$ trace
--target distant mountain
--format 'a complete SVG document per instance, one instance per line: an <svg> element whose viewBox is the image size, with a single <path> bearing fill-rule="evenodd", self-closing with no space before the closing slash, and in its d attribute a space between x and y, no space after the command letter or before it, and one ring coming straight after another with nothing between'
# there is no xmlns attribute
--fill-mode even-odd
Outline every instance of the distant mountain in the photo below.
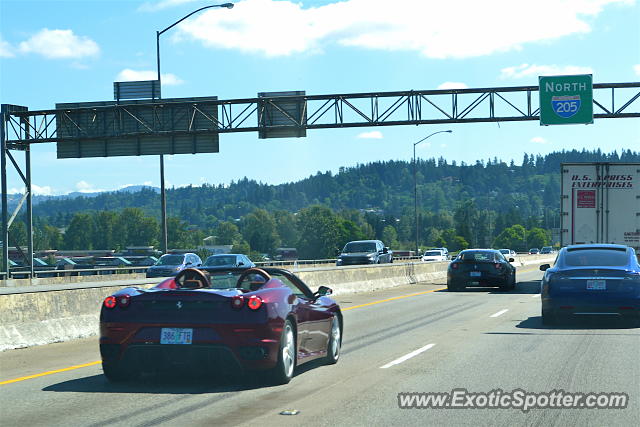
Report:
<svg viewBox="0 0 640 427"><path fill-rule="evenodd" d="M155 187L144 185L130 185L116 191L116 192L120 192L135 193L143 190L144 189L148 189L154 191L159 194L160 193L160 189L159 187Z"/></svg>
<svg viewBox="0 0 640 427"><path fill-rule="evenodd" d="M404 161L386 161L359 165L340 169L339 173L321 172L300 181L277 185L264 184L245 178L227 185L215 185L189 186L167 190L167 213L197 226L209 226L220 220L231 220L242 217L257 208L295 212L314 204L322 204L336 211L351 210L372 210L396 217L412 214L414 181L412 163ZM602 153L599 149L595 151L576 150L551 153L545 156L524 154L521 164L507 163L497 159L478 160L473 164L447 162L444 158L419 160L417 166L419 208L433 212L452 211L463 201L473 199L478 208L503 213L516 209L523 217L540 214L548 210L557 211L559 205L560 183L560 163L567 162L640 162L640 152L625 150L621 153ZM48 218L50 222L60 227L67 225L74 213L84 211L121 210L127 207L141 208L147 215L159 217L160 201L157 188L142 186L131 186L118 191L99 193L83 193L71 200L70 195L54 197L42 201L34 207L34 215Z"/></svg>
<svg viewBox="0 0 640 427"><path fill-rule="evenodd" d="M156 193L160 193L160 188L143 185L131 185L120 189L111 191L95 192L73 192L62 195L34 195L32 199L33 205L35 206L43 202L61 200L72 200L78 198L94 198L99 197L107 193L137 193L146 190L150 190ZM23 195L21 194L8 194L8 206L10 210L15 209Z"/></svg>

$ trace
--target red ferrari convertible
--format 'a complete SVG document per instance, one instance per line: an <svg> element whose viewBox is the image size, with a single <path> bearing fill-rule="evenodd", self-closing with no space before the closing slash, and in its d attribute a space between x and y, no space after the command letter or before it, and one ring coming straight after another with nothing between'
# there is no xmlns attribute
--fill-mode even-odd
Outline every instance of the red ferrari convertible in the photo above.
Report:
<svg viewBox="0 0 640 427"><path fill-rule="evenodd" d="M225 372L265 371L273 383L282 384L290 382L295 366L322 357L330 364L336 363L340 354L343 324L340 308L330 296L332 290L322 285L315 294L296 276L287 270L274 268L260 268L239 269L235 268L210 273L195 269L185 269L174 278L166 279L152 289L127 288L107 297L102 304L100 319L100 349L104 374L110 382L134 379L140 372L154 372L193 367L199 371Z"/></svg>

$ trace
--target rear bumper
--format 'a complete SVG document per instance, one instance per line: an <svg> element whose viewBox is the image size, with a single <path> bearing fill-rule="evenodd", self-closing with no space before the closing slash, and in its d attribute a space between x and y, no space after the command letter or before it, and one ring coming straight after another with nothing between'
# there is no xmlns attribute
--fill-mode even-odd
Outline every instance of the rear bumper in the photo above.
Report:
<svg viewBox="0 0 640 427"><path fill-rule="evenodd" d="M563 315L588 316L607 315L640 318L640 299L636 298L613 298L604 300L593 298L557 297L542 297L542 307L544 311L551 312Z"/></svg>
<svg viewBox="0 0 640 427"><path fill-rule="evenodd" d="M196 371L231 372L235 369L258 370L270 369L276 365L279 350L282 325L272 324L267 325L237 324L193 325L158 325L114 323L102 323L101 327L100 350L103 363L119 364L133 368L139 371L152 370L164 370L186 368ZM159 335L161 327L193 327L194 331L192 344L161 344Z"/></svg>
<svg viewBox="0 0 640 427"><path fill-rule="evenodd" d="M178 345L144 344L131 344L122 352L122 346L117 344L99 344L103 363L116 363L140 371L166 371L183 369L201 373L232 373L248 369L266 369L275 366L275 362L270 363L268 355L277 353L267 346L255 346L239 347L237 352L227 345L204 344Z"/></svg>
<svg viewBox="0 0 640 427"><path fill-rule="evenodd" d="M478 283L474 286L498 286L503 284L509 279L509 274L503 274L499 275L482 272L480 277L471 277L469 272L454 272L448 271L447 277L449 281L451 281L468 286L473 286L475 281Z"/></svg>

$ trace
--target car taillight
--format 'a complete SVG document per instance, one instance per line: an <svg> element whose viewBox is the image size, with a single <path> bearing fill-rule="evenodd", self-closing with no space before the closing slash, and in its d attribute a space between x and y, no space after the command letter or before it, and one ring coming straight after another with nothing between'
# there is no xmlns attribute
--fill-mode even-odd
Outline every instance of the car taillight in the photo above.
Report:
<svg viewBox="0 0 640 427"><path fill-rule="evenodd" d="M117 299L117 302L120 308L125 308L129 306L131 297L127 294L116 297L118 298Z"/></svg>
<svg viewBox="0 0 640 427"><path fill-rule="evenodd" d="M263 302L263 300L259 297L254 295L249 298L249 300L247 304L249 308L253 310L257 310L262 306Z"/></svg>
<svg viewBox="0 0 640 427"><path fill-rule="evenodd" d="M452 263L451 266L452 269L456 269L458 268L458 264L456 263Z"/></svg>
<svg viewBox="0 0 640 427"><path fill-rule="evenodd" d="M116 306L117 302L117 300L115 296L110 296L106 298L105 299L103 303L106 308L112 309Z"/></svg>
<svg viewBox="0 0 640 427"><path fill-rule="evenodd" d="M232 308L237 309L241 309L244 304L244 297L240 295L236 295L238 296L233 296L231 300L231 304Z"/></svg>
<svg viewBox="0 0 640 427"><path fill-rule="evenodd" d="M499 270L500 269L502 268L502 264L498 263L494 263L494 267Z"/></svg>

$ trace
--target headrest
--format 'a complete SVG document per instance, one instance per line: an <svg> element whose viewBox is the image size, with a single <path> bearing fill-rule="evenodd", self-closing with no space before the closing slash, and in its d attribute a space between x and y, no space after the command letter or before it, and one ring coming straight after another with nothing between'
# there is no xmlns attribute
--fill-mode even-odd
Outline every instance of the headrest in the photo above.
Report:
<svg viewBox="0 0 640 427"><path fill-rule="evenodd" d="M182 283L182 288L202 288L203 286L202 282L200 280L190 279L188 280L184 280L183 285Z"/></svg>

